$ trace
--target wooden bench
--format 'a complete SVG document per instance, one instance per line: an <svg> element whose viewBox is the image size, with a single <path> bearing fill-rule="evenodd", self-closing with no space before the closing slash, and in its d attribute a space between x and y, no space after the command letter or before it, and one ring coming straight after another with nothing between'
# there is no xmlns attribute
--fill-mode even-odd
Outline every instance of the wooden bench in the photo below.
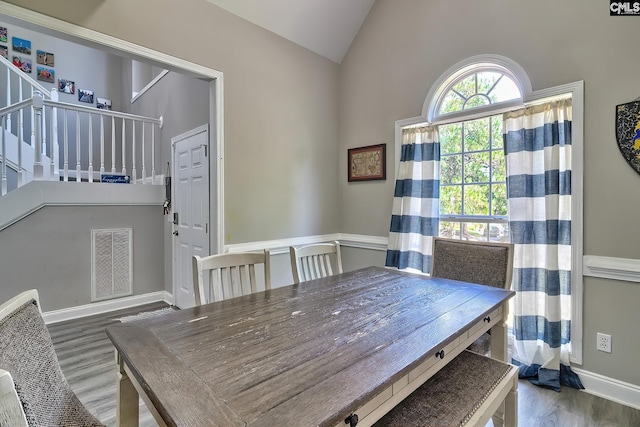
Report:
<svg viewBox="0 0 640 427"><path fill-rule="evenodd" d="M518 367L468 351L464 351L373 425L374 427L477 426L484 426L500 406L504 405L504 420L493 418L494 427L505 425L509 427L517 427L517 401Z"/></svg>

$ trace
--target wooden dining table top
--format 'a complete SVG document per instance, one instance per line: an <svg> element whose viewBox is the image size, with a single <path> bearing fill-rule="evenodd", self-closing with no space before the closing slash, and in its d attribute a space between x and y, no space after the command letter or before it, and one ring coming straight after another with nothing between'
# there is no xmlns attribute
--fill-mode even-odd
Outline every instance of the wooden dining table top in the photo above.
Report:
<svg viewBox="0 0 640 427"><path fill-rule="evenodd" d="M118 353L167 425L245 426L333 426L460 335L513 295L512 291L463 282L412 274L376 267L369 267L355 271L183 310L145 320L107 327L107 332Z"/></svg>

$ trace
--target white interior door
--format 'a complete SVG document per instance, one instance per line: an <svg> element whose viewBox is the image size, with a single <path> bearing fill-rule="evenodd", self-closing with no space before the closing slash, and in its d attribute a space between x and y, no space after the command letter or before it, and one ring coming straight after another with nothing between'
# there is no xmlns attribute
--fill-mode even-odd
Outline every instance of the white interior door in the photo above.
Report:
<svg viewBox="0 0 640 427"><path fill-rule="evenodd" d="M209 141L208 126L203 126L179 136L172 138L173 156L173 176L172 180L173 194L173 218L174 290L175 304L181 308L187 308L195 305L192 269L192 255L209 256L209 166L208 153Z"/></svg>

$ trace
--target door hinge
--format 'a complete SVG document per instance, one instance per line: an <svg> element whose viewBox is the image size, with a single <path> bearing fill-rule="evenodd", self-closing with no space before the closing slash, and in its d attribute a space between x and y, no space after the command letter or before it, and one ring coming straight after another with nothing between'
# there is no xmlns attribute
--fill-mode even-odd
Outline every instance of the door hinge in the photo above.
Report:
<svg viewBox="0 0 640 427"><path fill-rule="evenodd" d="M205 144L201 144L202 148L203 146L204 152L204 156L207 157L208 146Z"/></svg>
<svg viewBox="0 0 640 427"><path fill-rule="evenodd" d="M208 233L208 223L206 223L205 226L205 233Z"/></svg>

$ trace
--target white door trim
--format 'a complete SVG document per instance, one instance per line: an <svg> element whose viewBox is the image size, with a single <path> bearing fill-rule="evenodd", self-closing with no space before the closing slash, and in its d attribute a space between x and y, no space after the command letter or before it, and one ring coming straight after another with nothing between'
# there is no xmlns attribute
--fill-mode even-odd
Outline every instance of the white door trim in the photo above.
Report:
<svg viewBox="0 0 640 427"><path fill-rule="evenodd" d="M224 172L223 168L224 150L224 94L223 73L217 70L191 62L111 36L14 5L0 0L0 13L18 20L61 33L71 37L72 41L91 46L97 44L111 50L132 54L143 59L166 64L179 69L190 75L196 74L201 77L210 78L210 131L215 132L216 144L216 152L209 155L212 160L215 153L216 181L215 191L216 209L216 221L210 224L216 224L216 242L212 242L212 248L217 247L219 253L223 251L224 222Z"/></svg>

